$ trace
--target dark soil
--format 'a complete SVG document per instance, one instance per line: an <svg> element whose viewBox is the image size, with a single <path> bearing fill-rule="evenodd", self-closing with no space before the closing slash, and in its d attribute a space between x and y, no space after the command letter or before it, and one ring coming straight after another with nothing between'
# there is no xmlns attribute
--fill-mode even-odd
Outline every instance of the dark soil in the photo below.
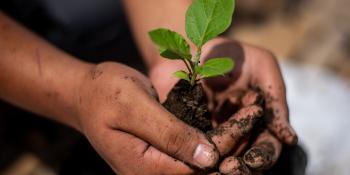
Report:
<svg viewBox="0 0 350 175"><path fill-rule="evenodd" d="M210 118L210 114L208 110L206 97L205 93L201 84L196 84L195 86L191 86L188 82L184 80L180 80L173 88L168 95L166 100L163 104L164 107L178 118L190 125L201 130L201 131L206 132L212 129Z"/></svg>

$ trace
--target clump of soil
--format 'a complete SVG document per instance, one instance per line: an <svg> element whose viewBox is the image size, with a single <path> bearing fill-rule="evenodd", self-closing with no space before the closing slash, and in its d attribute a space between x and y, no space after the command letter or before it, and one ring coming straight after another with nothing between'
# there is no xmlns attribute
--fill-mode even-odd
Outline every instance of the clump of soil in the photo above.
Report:
<svg viewBox="0 0 350 175"><path fill-rule="evenodd" d="M205 93L203 88L200 83L193 86L190 85L190 83L184 80L180 80L173 88L168 95L166 100L163 104L164 107L178 118L190 125L201 130L201 131L206 132L212 129L210 118L210 114L208 110L207 101Z"/></svg>

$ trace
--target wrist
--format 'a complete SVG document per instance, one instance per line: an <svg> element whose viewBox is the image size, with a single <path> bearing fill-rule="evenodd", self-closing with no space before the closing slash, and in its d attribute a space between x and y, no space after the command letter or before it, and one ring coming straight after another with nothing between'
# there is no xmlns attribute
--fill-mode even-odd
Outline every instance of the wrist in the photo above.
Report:
<svg viewBox="0 0 350 175"><path fill-rule="evenodd" d="M81 99L81 95L80 91L84 88L84 81L88 78L86 77L91 77L92 71L96 65L84 62L79 61L74 67L75 70L70 72L68 76L66 78L66 83L62 83L60 87L57 89L61 89L63 96L63 109L68 109L62 112L64 113L60 113L57 115L62 115L58 118L62 118L62 122L67 125L81 132L82 132L80 115L79 114L79 107Z"/></svg>

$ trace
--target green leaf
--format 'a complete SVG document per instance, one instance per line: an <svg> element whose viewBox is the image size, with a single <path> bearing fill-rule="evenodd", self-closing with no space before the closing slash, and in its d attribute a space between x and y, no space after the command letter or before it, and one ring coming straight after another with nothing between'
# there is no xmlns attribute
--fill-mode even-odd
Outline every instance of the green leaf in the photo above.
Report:
<svg viewBox="0 0 350 175"><path fill-rule="evenodd" d="M235 1L233 0L193 0L192 4L188 9L186 15L186 32L189 39L199 48L200 48L208 41L212 39L225 31L230 25L232 20L232 16L234 11Z"/></svg>
<svg viewBox="0 0 350 175"><path fill-rule="evenodd" d="M189 76L187 72L181 70L181 71L174 72L173 75L178 78L185 80L190 81L190 80Z"/></svg>
<svg viewBox="0 0 350 175"><path fill-rule="evenodd" d="M179 34L173 31L166 29L159 28L148 33L152 41L158 46L160 51L160 55L166 58L173 59L191 59L190 47L184 38Z"/></svg>
<svg viewBox="0 0 350 175"><path fill-rule="evenodd" d="M201 71L198 73L200 74L202 78L206 78L213 77L221 75L223 76L225 73L229 72L233 69L234 65L234 63L232 59L230 58L214 58L205 62L203 66L201 66Z"/></svg>

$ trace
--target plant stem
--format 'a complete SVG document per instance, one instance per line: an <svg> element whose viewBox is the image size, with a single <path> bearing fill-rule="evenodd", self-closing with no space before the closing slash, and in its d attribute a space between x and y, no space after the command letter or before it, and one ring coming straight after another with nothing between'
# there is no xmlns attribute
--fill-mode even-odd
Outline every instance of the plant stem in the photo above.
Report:
<svg viewBox="0 0 350 175"><path fill-rule="evenodd" d="M191 81L190 82L191 86L194 86L196 82L197 74L195 70L195 67L198 66L200 60L201 54L201 48L198 48L197 51L194 62L193 66L192 70L193 68L193 73L191 77Z"/></svg>
<svg viewBox="0 0 350 175"><path fill-rule="evenodd" d="M194 74L193 73L191 68L190 67L188 62L187 61L189 60L185 59L182 59L184 63L185 64L187 69L188 69L190 75ZM190 60L189 61L190 63Z"/></svg>

